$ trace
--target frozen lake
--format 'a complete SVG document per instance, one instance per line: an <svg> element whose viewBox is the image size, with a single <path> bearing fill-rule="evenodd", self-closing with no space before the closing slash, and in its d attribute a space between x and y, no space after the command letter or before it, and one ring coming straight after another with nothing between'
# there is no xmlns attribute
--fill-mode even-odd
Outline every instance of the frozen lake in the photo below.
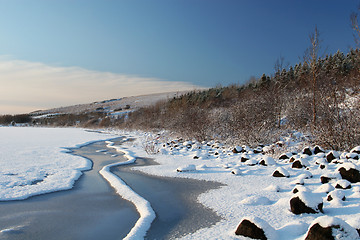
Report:
<svg viewBox="0 0 360 240"><path fill-rule="evenodd" d="M107 148L105 142L101 141L73 150L73 154L89 158L93 163L93 169L85 172L77 182L72 190L58 192L32 197L28 200L0 202L0 230L0 239L24 239L123 239L138 220L139 215L131 203L120 198L98 172L105 165L126 160L113 149ZM210 226L220 220L219 216L196 201L197 196L201 193L221 185L215 183L193 180L156 177L130 170L131 166L138 165L155 164L150 159L137 159L137 164L113 168L114 173L121 177L133 190L150 202L157 216L148 233L146 239L173 239L195 231L201 228Z"/></svg>
<svg viewBox="0 0 360 240"><path fill-rule="evenodd" d="M1 239L63 239L121 239L126 236L137 220L139 216L132 204L120 198L98 172L103 166L108 164L125 160L120 156L114 158L97 151L104 149L104 142L98 142L78 149L74 149L74 154L85 156L93 161L93 170L85 172L76 183L73 189L67 191L63 191L32 197L26 200L18 201L0 202L0 229L9 229L0 233Z"/></svg>

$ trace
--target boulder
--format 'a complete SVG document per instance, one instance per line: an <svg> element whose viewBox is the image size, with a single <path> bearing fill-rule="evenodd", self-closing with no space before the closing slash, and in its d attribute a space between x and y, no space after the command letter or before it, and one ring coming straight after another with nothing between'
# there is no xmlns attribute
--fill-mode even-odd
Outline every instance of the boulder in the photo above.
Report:
<svg viewBox="0 0 360 240"><path fill-rule="evenodd" d="M306 237L305 240L335 240L335 239L332 234L332 228L330 227L321 227L320 224L316 223L310 228Z"/></svg>
<svg viewBox="0 0 360 240"><path fill-rule="evenodd" d="M276 164L275 160L271 157L267 156L263 156L259 163L261 165L265 166L274 165Z"/></svg>
<svg viewBox="0 0 360 240"><path fill-rule="evenodd" d="M325 176L321 176L320 179L322 184L324 184L329 182L333 179L331 177Z"/></svg>
<svg viewBox="0 0 360 240"><path fill-rule="evenodd" d="M268 223L261 219L256 217L248 217L242 219L235 232L236 235L238 235L254 239L269 240L277 239L277 235L275 229L271 227Z"/></svg>
<svg viewBox="0 0 360 240"><path fill-rule="evenodd" d="M235 232L236 235L240 235L254 239L268 240L267 239L263 230L250 221L245 219L239 224L239 225Z"/></svg>
<svg viewBox="0 0 360 240"><path fill-rule="evenodd" d="M242 154L241 157L241 162L245 162L251 158L246 154Z"/></svg>
<svg viewBox="0 0 360 240"><path fill-rule="evenodd" d="M338 180L335 184L335 188L340 189L351 189L351 185L350 182L344 179L340 180Z"/></svg>
<svg viewBox="0 0 360 240"><path fill-rule="evenodd" d="M326 154L326 159L329 163L333 160L338 158L339 157L338 154L334 153L336 152L331 151L330 152Z"/></svg>
<svg viewBox="0 0 360 240"><path fill-rule="evenodd" d="M348 159L350 159L359 160L359 154L358 154L354 152L350 153L349 153L344 156Z"/></svg>
<svg viewBox="0 0 360 240"><path fill-rule="evenodd" d="M305 147L302 152L304 154L309 155L309 156L313 154L310 148L311 147Z"/></svg>
<svg viewBox="0 0 360 240"><path fill-rule="evenodd" d="M359 237L357 230L341 219L328 216L323 216L314 220L309 229L306 236L305 240L326 240L347 239L358 239Z"/></svg>
<svg viewBox="0 0 360 240"><path fill-rule="evenodd" d="M263 148L262 147L258 147L253 150L253 151L255 154L262 153L263 153Z"/></svg>
<svg viewBox="0 0 360 240"><path fill-rule="evenodd" d="M295 194L299 192L308 192L309 191L308 188L305 187L301 185L298 185L291 191Z"/></svg>
<svg viewBox="0 0 360 240"><path fill-rule="evenodd" d="M315 194L308 192L298 192L290 201L290 208L291 212L298 215L298 214L307 213L315 214L321 212L323 212L322 207L323 209L323 204L321 195Z"/></svg>
<svg viewBox="0 0 360 240"><path fill-rule="evenodd" d="M345 168L347 167L341 167L337 170L339 171L342 178L347 180L352 183L360 182L360 174L359 170L358 170L354 167Z"/></svg>
<svg viewBox="0 0 360 240"><path fill-rule="evenodd" d="M241 175L241 170L239 169L233 169L231 172L232 174L237 175Z"/></svg>
<svg viewBox="0 0 360 240"><path fill-rule="evenodd" d="M346 199L344 191L339 189L335 189L335 190L330 192L327 196L327 201L332 201L333 199L345 201Z"/></svg>
<svg viewBox="0 0 360 240"><path fill-rule="evenodd" d="M325 153L325 151L319 146L315 146L314 150L314 154L323 153Z"/></svg>
<svg viewBox="0 0 360 240"><path fill-rule="evenodd" d="M273 172L272 176L275 177L288 177L286 178L290 177L290 175L288 171L281 167L279 167Z"/></svg>
<svg viewBox="0 0 360 240"><path fill-rule="evenodd" d="M237 146L233 148L232 152L235 153L240 153L244 152L243 148L241 146Z"/></svg>
<svg viewBox="0 0 360 240"><path fill-rule="evenodd" d="M285 154L281 154L279 157L280 161L281 160L289 159L289 156L288 155L284 153Z"/></svg>
<svg viewBox="0 0 360 240"><path fill-rule="evenodd" d="M305 166L301 164L303 163L299 160L295 160L292 165L292 168L296 168L300 169L305 167Z"/></svg>
<svg viewBox="0 0 360 240"><path fill-rule="evenodd" d="M196 171L196 166L192 164L188 164L190 165L183 166L176 169L178 170L175 171L180 172L191 172Z"/></svg>
<svg viewBox="0 0 360 240"><path fill-rule="evenodd" d="M358 146L354 148L349 152L351 153L355 153L360 154L360 146Z"/></svg>

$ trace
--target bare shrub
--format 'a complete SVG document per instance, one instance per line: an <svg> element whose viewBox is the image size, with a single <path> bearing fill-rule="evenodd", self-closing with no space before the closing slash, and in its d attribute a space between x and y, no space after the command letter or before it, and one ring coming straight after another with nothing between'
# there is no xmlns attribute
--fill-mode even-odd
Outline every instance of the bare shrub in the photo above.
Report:
<svg viewBox="0 0 360 240"><path fill-rule="evenodd" d="M157 145L157 141L149 136L146 136L142 141L142 146L146 153L150 155L154 155L158 153L159 153L159 146Z"/></svg>

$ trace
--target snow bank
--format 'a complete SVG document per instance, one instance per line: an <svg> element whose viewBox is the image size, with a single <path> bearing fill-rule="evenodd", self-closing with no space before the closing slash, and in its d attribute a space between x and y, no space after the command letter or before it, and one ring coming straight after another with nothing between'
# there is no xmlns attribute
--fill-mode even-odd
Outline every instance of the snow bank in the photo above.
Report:
<svg viewBox="0 0 360 240"><path fill-rule="evenodd" d="M128 235L123 239L142 239L145 237L146 233L150 227L152 222L156 216L149 202L143 198L135 192L124 182L117 176L110 171L112 167L134 163L136 159L134 155L129 151L122 149L118 146L114 146L114 143L110 141L107 141L107 147L111 148L115 148L117 152L122 152L127 161L118 163L110 164L103 167L99 172L110 184L122 198L132 202L135 206L140 215L140 217Z"/></svg>

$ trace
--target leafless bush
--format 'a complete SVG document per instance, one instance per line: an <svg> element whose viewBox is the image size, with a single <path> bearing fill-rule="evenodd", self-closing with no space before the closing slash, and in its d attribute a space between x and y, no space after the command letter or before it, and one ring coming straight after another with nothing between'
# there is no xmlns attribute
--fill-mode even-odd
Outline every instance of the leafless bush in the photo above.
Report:
<svg viewBox="0 0 360 240"><path fill-rule="evenodd" d="M156 140L148 136L146 136L142 141L142 146L146 153L150 155L154 155L158 153L159 153L159 145L158 147Z"/></svg>

